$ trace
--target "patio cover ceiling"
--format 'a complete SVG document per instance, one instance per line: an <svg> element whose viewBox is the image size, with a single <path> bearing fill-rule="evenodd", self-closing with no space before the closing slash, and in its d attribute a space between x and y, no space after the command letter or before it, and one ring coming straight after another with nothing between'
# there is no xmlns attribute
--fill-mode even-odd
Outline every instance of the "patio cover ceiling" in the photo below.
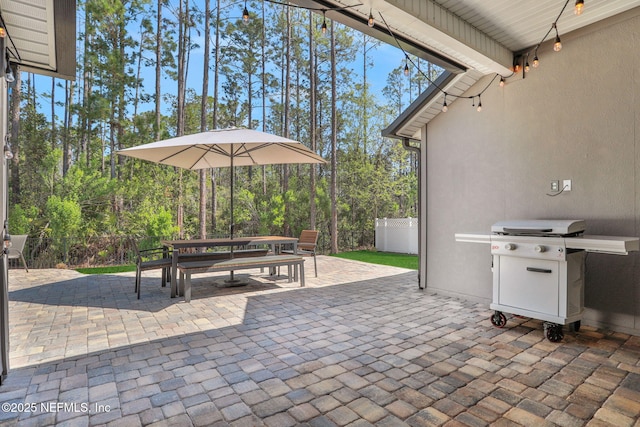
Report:
<svg viewBox="0 0 640 427"><path fill-rule="evenodd" d="M449 94L460 95L485 75L493 74L510 75L514 56L537 45L556 19L564 4L563 0L542 0L526 2L507 0L290 0L301 6L322 9L346 7L340 10L327 10L326 17L330 18L394 45L399 41L405 51L442 66L445 70L438 85ZM383 135L394 138L420 140L422 127L440 112L443 93L430 87L391 125L383 131ZM574 1L569 0L566 10L558 22L558 30L561 35L640 6L640 0L585 0L585 12L578 17L573 14ZM375 28L368 28L367 22L370 11L375 19ZM449 105L456 100L447 98ZM390 29L396 40L388 34ZM389 25L388 30L382 18Z"/></svg>
<svg viewBox="0 0 640 427"><path fill-rule="evenodd" d="M19 64L24 71L71 80L75 79L76 57L76 0L0 0L0 11L7 33L7 44L10 62Z"/></svg>

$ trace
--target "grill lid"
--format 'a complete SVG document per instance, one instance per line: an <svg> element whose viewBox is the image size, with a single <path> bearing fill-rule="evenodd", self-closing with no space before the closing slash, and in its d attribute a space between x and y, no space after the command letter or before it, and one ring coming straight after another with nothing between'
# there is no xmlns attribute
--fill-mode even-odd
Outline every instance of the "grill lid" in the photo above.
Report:
<svg viewBox="0 0 640 427"><path fill-rule="evenodd" d="M491 228L491 232L499 234L530 236L575 236L584 232L586 225L585 220L511 220L509 221L503 221L495 223Z"/></svg>

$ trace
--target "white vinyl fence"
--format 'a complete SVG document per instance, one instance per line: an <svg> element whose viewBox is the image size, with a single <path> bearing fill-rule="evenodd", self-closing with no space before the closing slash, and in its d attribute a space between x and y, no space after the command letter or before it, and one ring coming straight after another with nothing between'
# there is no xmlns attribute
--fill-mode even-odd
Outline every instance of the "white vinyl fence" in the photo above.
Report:
<svg viewBox="0 0 640 427"><path fill-rule="evenodd" d="M377 251L414 254L418 254L418 218L376 218L375 235L375 246Z"/></svg>

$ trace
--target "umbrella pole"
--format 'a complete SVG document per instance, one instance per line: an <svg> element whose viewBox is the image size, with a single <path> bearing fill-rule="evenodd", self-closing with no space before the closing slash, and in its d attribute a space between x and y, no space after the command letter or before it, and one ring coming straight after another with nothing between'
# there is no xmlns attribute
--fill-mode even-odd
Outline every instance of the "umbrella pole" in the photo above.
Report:
<svg viewBox="0 0 640 427"><path fill-rule="evenodd" d="M234 236L234 183L235 179L234 168L234 161L233 144L231 144L230 163L230 207L230 239L233 240ZM231 258L233 258L233 243L231 246Z"/></svg>
<svg viewBox="0 0 640 427"><path fill-rule="evenodd" d="M230 158L230 175L231 173L230 187L230 240L234 240L234 226L235 228L234 219L234 183L235 179L234 166L234 147L231 143ZM233 269L230 273L230 278L224 281L226 286L238 286L247 285L248 283L234 278L234 273ZM230 254L230 259L234 259L234 245L231 241Z"/></svg>
<svg viewBox="0 0 640 427"><path fill-rule="evenodd" d="M234 149L233 144L231 144L230 157L230 221L230 239L233 240L234 236L234 183L235 179L234 168ZM230 251L230 258L233 259L234 257L234 246L232 241ZM230 271L230 282L234 282L234 271Z"/></svg>

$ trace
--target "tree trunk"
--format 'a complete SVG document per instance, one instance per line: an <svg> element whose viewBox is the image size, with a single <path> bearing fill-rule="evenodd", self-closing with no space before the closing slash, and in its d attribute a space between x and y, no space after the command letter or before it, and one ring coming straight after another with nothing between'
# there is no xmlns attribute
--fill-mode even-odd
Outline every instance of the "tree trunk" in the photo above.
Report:
<svg viewBox="0 0 640 427"><path fill-rule="evenodd" d="M285 58L285 76L283 85L284 87L284 103L283 107L284 111L283 130L284 130L283 137L289 138L290 132L290 91L291 79L290 75L291 61L291 17L290 8L286 7L286 27ZM289 200L285 197L284 204L284 223L283 232L285 236L289 236L291 233L291 228L289 220L290 212ZM285 163L283 166L283 194L287 194L289 187L289 166Z"/></svg>
<svg viewBox="0 0 640 427"><path fill-rule="evenodd" d="M368 92L367 81L367 35L363 33L363 103L362 107L363 121L363 148L364 158L366 159L367 148L368 130L368 116L367 107L368 97L367 90Z"/></svg>
<svg viewBox="0 0 640 427"><path fill-rule="evenodd" d="M117 95L117 122L115 122L117 129L117 142L116 151L125 148L123 145L125 130L123 125L126 121L126 104L127 90L126 85L123 81L118 87L120 91ZM127 75L126 66L124 59L126 56L125 48L126 44L126 32L124 19L119 22L120 28L118 35L119 39L118 42L120 53L120 58L122 58L122 62L120 65L119 73L123 78ZM125 160L123 156L117 156L117 161L118 165L123 165ZM118 198L118 212L123 208L122 204L123 202L122 198ZM118 178L121 178L122 168L117 169Z"/></svg>
<svg viewBox="0 0 640 427"><path fill-rule="evenodd" d="M295 54L295 77L296 81L295 102L296 107L295 112L295 116L294 120L295 126L295 140L300 141L301 139L301 130L303 119L302 121L300 117L301 95L301 87L302 89L301 81L302 67L297 66L301 61L300 55ZM300 178L301 170L301 166L299 163L296 167L296 175L299 180ZM297 34L293 34L296 36L296 42L298 39ZM300 17L296 14L296 19Z"/></svg>
<svg viewBox="0 0 640 427"><path fill-rule="evenodd" d="M80 134L80 150L85 156L85 163L87 168L89 168L91 159L89 145L89 141L92 122L91 124L89 109L91 89L92 88L91 79L92 74L91 73L89 63L90 41L92 39L91 30L90 18L88 15L85 20L85 37L83 49L84 53L83 58L83 83L82 106L82 114Z"/></svg>
<svg viewBox="0 0 640 427"><path fill-rule="evenodd" d="M185 128L185 98L186 86L185 81L186 67L187 33L188 13L188 0L180 0L179 11L178 53L177 112L177 136L183 136ZM183 197L182 168L179 172L180 176L178 190L177 224L179 231L180 238L184 237L183 222L184 214Z"/></svg>
<svg viewBox="0 0 640 427"><path fill-rule="evenodd" d="M218 107L219 85L219 63L220 57L219 53L220 49L220 39L219 35L220 31L220 21L221 17L220 8L220 0L216 0L216 7L215 37L214 56L214 92L212 120L212 126L214 130L218 128ZM216 221L217 213L217 197L216 174L215 170L213 167L211 170L211 231L214 235L217 227Z"/></svg>
<svg viewBox="0 0 640 427"><path fill-rule="evenodd" d="M21 101L22 89L20 66L16 65L14 74L15 76L15 86L11 93L11 148L14 156L11 162L11 196L10 204L13 205L18 203L21 185L20 184L20 175L19 171L20 163L20 148L18 143L18 139L20 127Z"/></svg>
<svg viewBox="0 0 640 427"><path fill-rule="evenodd" d="M70 138L69 135L71 124L71 114L70 107L73 100L73 91L74 87L73 82L65 81L65 97L64 118L63 141L63 164L62 173L63 177L66 176L70 166L71 160Z"/></svg>
<svg viewBox="0 0 640 427"><path fill-rule="evenodd" d="M55 111L55 89L56 81L55 77L52 77L51 94L51 145L52 149L56 149L57 140L56 142L57 136L56 121L55 116L56 118Z"/></svg>
<svg viewBox="0 0 640 427"><path fill-rule="evenodd" d="M338 253L338 230L337 199L337 108L337 75L336 66L334 21L331 20L330 28L331 34L330 60L331 66L331 120L332 124L331 137L331 170L332 168L330 189L331 207L331 253Z"/></svg>
<svg viewBox="0 0 640 427"><path fill-rule="evenodd" d="M134 120L137 117L138 113L139 96L140 92L141 82L140 75L141 77L141 69L143 53L143 29L141 25L140 32L140 37L138 54L137 61L137 67L135 89L135 94L133 102L134 102L134 109L133 116Z"/></svg>
<svg viewBox="0 0 640 427"><path fill-rule="evenodd" d="M309 10L309 91L310 101L309 99L310 113L309 117L310 123L310 147L312 151L317 152L316 135L316 87L315 64L314 37L314 14ZM316 197L316 176L317 166L313 163L310 167L310 223L309 225L312 230L316 229L317 216Z"/></svg>
<svg viewBox="0 0 640 427"><path fill-rule="evenodd" d="M160 140L161 114L161 81L162 59L162 6L163 0L157 0L157 23L156 46L155 83L155 115L154 134L154 138L156 141Z"/></svg>
<svg viewBox="0 0 640 427"><path fill-rule="evenodd" d="M253 118L252 114L253 94L253 73L251 70L247 75L247 109L248 107L247 116L247 128L252 130ZM253 177L253 167L249 166L248 169L248 182L252 183ZM248 48L250 52L253 52L254 45L250 37L248 41L249 45Z"/></svg>
<svg viewBox="0 0 640 427"><path fill-rule="evenodd" d="M180 136L184 135L185 126L184 122L185 118L184 110L185 106L185 94L186 90L185 77L185 67L187 43L186 30L188 15L188 0L180 0L179 13L178 51L177 102L177 124L176 135Z"/></svg>
<svg viewBox="0 0 640 427"><path fill-rule="evenodd" d="M201 118L200 129L202 133L207 130L207 121L208 91L209 77L208 73L209 67L210 35L210 0L205 0L205 15L204 50L203 73L203 81L201 103ZM206 238L206 214L207 206L206 169L201 169L199 173L199 234L202 239Z"/></svg>
<svg viewBox="0 0 640 427"><path fill-rule="evenodd" d="M109 147L110 149L110 179L116 179L115 161L116 155L115 153L117 149L116 146L116 140L115 125L116 127L115 118L115 111L113 108L110 113L109 139L110 143ZM115 102L112 98L112 104L115 109Z"/></svg>
<svg viewBox="0 0 640 427"><path fill-rule="evenodd" d="M263 0L262 5L262 21L263 23L261 35L261 80L262 86L261 90L262 94L262 128L263 132L267 131L266 127L267 117L266 109L267 105L266 84L267 86L266 77L266 36L265 13L265 3ZM266 166L261 166L262 174L262 192L263 196L266 195L267 191Z"/></svg>

